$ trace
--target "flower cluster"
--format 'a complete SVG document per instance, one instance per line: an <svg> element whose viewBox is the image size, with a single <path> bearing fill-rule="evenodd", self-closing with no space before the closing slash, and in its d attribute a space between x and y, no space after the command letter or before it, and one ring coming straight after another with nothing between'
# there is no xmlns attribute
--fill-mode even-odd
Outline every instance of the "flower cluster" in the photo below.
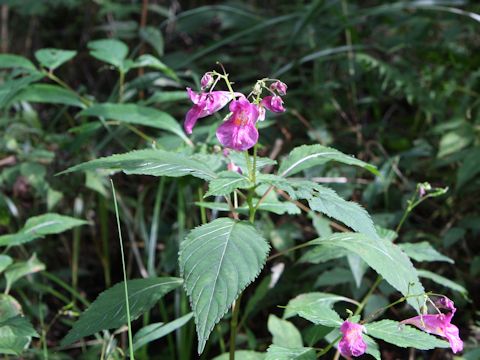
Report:
<svg viewBox="0 0 480 360"><path fill-rule="evenodd" d="M230 103L229 108L230 112L216 131L217 138L224 147L239 151L244 151L253 147L258 141L259 135L256 122L265 120L266 110L277 113L285 112L281 96L285 95L287 91L287 85L276 79L266 79L258 80L249 96L233 91L227 75L214 72L208 72L201 78L201 92L197 93L187 88L188 95L194 106L186 114L184 125L185 132L190 135L198 119L214 114ZM230 91L214 91L213 89L220 79L225 80ZM261 97L263 90L269 91L269 96Z"/></svg>
<svg viewBox="0 0 480 360"><path fill-rule="evenodd" d="M451 349L455 353L459 352L463 350L463 342L459 336L459 329L454 325L450 323L456 310L453 301L445 296L443 296L433 303L438 311L438 314L428 314L416 316L402 321L401 324L406 324L413 325L428 333L440 336L445 338L449 341ZM366 330L363 325L351 322L346 319L340 327L342 337L338 345L339 352L345 357L355 357L363 355L367 349L367 345L363 338L363 334ZM444 310L443 314L440 310Z"/></svg>

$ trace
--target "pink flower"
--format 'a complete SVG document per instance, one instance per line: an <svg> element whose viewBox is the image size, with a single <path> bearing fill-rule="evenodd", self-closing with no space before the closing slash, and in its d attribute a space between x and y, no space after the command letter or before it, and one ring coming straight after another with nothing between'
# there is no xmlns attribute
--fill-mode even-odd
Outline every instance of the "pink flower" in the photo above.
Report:
<svg viewBox="0 0 480 360"><path fill-rule="evenodd" d="M256 105L250 103L245 97L242 97L237 100L232 101L229 108L232 113L229 119L221 124L217 130L216 135L221 144L225 147L239 151L244 151L252 147L257 143L259 135L255 125L259 115L259 112Z"/></svg>
<svg viewBox="0 0 480 360"><path fill-rule="evenodd" d="M344 321L340 328L343 335L339 343L338 347L341 354L346 357L350 357L352 356L356 357L361 355L365 353L367 346L362 336L362 332L365 331L365 327L361 324L353 323L347 320L348 321Z"/></svg>
<svg viewBox="0 0 480 360"><path fill-rule="evenodd" d="M189 88L187 88L188 95L193 103L193 107L187 112L184 124L184 128L187 134L191 134L194 127L198 119L211 115L224 107L233 97L231 93L226 91L215 91L207 93L196 93Z"/></svg>
<svg viewBox="0 0 480 360"><path fill-rule="evenodd" d="M205 90L209 88L213 83L213 78L209 72L208 72L204 74L201 79L201 86L202 90Z"/></svg>
<svg viewBox="0 0 480 360"><path fill-rule="evenodd" d="M279 113L285 111L285 108L283 106L283 100L278 96L266 96L266 97L262 99L261 104L263 106L269 110L273 112Z"/></svg>
<svg viewBox="0 0 480 360"><path fill-rule="evenodd" d="M443 297L434 303L440 309L450 310L445 313L420 315L402 321L401 323L413 325L422 330L428 333L440 336L445 338L449 341L451 349L455 353L459 352L463 350L463 342L459 336L459 329L454 325L450 323L456 311L453 301L452 301L446 297Z"/></svg>
<svg viewBox="0 0 480 360"><path fill-rule="evenodd" d="M236 165L234 165L236 164L232 161L227 164L227 168L229 171L233 171L238 173L241 174L242 174L242 171L240 167Z"/></svg>
<svg viewBox="0 0 480 360"><path fill-rule="evenodd" d="M275 89L280 96L286 95L287 89L287 85L284 83L280 81L276 81L270 85L270 89L273 91L275 91Z"/></svg>

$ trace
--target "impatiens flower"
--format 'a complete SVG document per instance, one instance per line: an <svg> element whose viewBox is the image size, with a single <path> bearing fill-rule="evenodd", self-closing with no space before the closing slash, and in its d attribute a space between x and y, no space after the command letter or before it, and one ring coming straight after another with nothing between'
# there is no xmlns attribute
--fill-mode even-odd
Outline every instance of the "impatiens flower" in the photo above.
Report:
<svg viewBox="0 0 480 360"><path fill-rule="evenodd" d="M214 80L211 74L207 72L207 73L204 74L201 79L201 86L202 90L206 90L207 89L212 85Z"/></svg>
<svg viewBox="0 0 480 360"><path fill-rule="evenodd" d="M233 99L233 95L229 92L225 91L214 91L207 93L196 93L189 88L187 88L188 95L193 103L193 107L187 112L184 124L184 128L187 134L191 134L194 127L198 119L211 115L224 107L227 103Z"/></svg>
<svg viewBox="0 0 480 360"><path fill-rule="evenodd" d="M361 324L353 323L347 320L348 321L344 321L340 328L343 335L339 343L338 348L341 354L346 357L350 357L352 356L356 357L361 355L365 353L367 345L363 339L362 332L365 331L365 327Z"/></svg>
<svg viewBox="0 0 480 360"><path fill-rule="evenodd" d="M413 325L422 330L428 333L440 336L445 338L449 341L451 349L455 353L459 352L463 350L463 342L459 336L459 330L455 325L451 324L451 320L453 317L456 310L452 301L446 297L443 297L434 304L440 309L445 309L449 311L445 313L420 315L403 321L400 323Z"/></svg>
<svg viewBox="0 0 480 360"><path fill-rule="evenodd" d="M276 90L278 94L282 96L285 95L286 95L287 89L287 85L284 83L280 81L276 81L270 85L270 89L274 91Z"/></svg>
<svg viewBox="0 0 480 360"><path fill-rule="evenodd" d="M283 100L278 96L266 96L266 97L262 99L261 104L263 106L269 110L273 112L279 113L285 111L285 108L283 106Z"/></svg>
<svg viewBox="0 0 480 360"><path fill-rule="evenodd" d="M239 151L244 151L252 147L257 143L259 135L255 125L259 115L259 112L257 106L249 102L245 97L242 97L237 100L232 101L229 107L232 114L229 119L221 124L217 130L216 134L218 139L222 145L228 148Z"/></svg>

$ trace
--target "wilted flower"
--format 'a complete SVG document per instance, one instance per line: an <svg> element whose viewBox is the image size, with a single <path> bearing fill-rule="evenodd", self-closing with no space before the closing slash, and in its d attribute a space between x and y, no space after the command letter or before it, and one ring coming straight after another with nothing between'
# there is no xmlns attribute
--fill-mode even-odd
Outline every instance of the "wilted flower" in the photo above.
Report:
<svg viewBox="0 0 480 360"><path fill-rule="evenodd" d="M455 353L459 352L463 350L463 342L459 336L459 329L454 325L450 323L456 311L453 301L444 296L434 303L438 309L444 309L448 310L446 313L430 314L416 316L402 321L403 324L408 324L413 325L428 333L440 336L445 338L449 341L451 349Z"/></svg>
<svg viewBox="0 0 480 360"><path fill-rule="evenodd" d="M365 327L361 324L353 323L347 320L348 321L344 321L340 328L343 335L339 343L338 348L341 354L346 357L350 357L352 356L356 357L361 355L365 353L367 345L363 339L362 332L365 331Z"/></svg>
<svg viewBox="0 0 480 360"><path fill-rule="evenodd" d="M212 76L209 72L208 72L204 74L201 79L201 86L202 90L204 90L208 89L212 85L214 80Z"/></svg>
<svg viewBox="0 0 480 360"><path fill-rule="evenodd" d="M204 117L211 115L224 107L227 103L233 99L234 95L226 91L214 91L207 93L196 93L189 88L187 88L188 95L193 103L193 107L187 112L184 124L184 127L187 134L191 134L197 120Z"/></svg>
<svg viewBox="0 0 480 360"><path fill-rule="evenodd" d="M286 95L287 89L287 85L284 83L280 81L276 81L270 85L270 89L273 91L275 91L276 90L279 95Z"/></svg>
<svg viewBox="0 0 480 360"><path fill-rule="evenodd" d="M229 108L232 113L228 120L222 123L217 130L216 135L221 144L225 147L239 151L244 151L254 146L258 140L258 131L255 125L259 115L259 112L256 105L249 102L244 96L231 103Z"/></svg>
<svg viewBox="0 0 480 360"><path fill-rule="evenodd" d="M269 110L273 112L279 113L285 111L285 109L283 106L283 101L281 97L277 96L266 96L266 97L262 99L261 104L263 106Z"/></svg>

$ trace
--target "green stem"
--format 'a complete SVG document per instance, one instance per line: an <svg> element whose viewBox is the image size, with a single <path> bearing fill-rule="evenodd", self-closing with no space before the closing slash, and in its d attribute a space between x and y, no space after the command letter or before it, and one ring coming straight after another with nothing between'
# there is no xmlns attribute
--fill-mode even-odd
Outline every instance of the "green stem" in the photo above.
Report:
<svg viewBox="0 0 480 360"><path fill-rule="evenodd" d="M230 343L229 360L235 360L235 346L237 330L238 320L241 298L242 294L240 294L236 300L234 305L231 322Z"/></svg>
<svg viewBox="0 0 480 360"><path fill-rule="evenodd" d="M342 335L339 335L327 346L319 352L317 353L316 357L318 358L326 354L337 342L341 339Z"/></svg>
<svg viewBox="0 0 480 360"><path fill-rule="evenodd" d="M360 303L357 307L356 312L355 310L354 315L356 315L360 314L364 307L365 307L366 303L370 297L376 289L381 282L382 281L382 277L380 276L378 276L376 280L372 286L364 297Z"/></svg>
<svg viewBox="0 0 480 360"><path fill-rule="evenodd" d="M121 70L119 72L119 89L118 102L120 103L123 101L125 77L125 72Z"/></svg>
<svg viewBox="0 0 480 360"><path fill-rule="evenodd" d="M92 102L86 98L80 95L73 89L67 84L51 72L44 71L44 74L51 80L55 82L59 85L73 93L76 96L86 105L89 106L93 103Z"/></svg>

